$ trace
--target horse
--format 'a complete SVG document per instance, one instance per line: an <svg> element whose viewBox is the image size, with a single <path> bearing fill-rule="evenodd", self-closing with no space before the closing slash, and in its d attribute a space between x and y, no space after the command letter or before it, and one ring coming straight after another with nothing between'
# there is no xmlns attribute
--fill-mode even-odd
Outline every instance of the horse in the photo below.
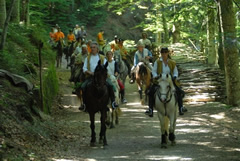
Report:
<svg viewBox="0 0 240 161"><path fill-rule="evenodd" d="M155 100L155 108L157 111L158 117L160 122L162 138L161 144L161 148L167 148L167 137L169 133L169 141L170 139L172 145L176 145L175 138L175 133L174 135L176 125L177 113L178 105L177 100L177 96L176 94L174 85L172 81L171 75L167 74L162 74L157 78L158 84L158 88L154 96ZM170 123L170 129L169 126L169 121Z"/></svg>
<svg viewBox="0 0 240 161"><path fill-rule="evenodd" d="M110 128L114 128L115 127L114 125L114 121L116 125L117 124L119 123L119 115L121 112L120 108L118 107L114 109L113 109L111 105L110 104L111 109L110 107L109 110L107 117L107 121L109 125ZM120 87L119 87L117 79L116 80L115 76L110 76L110 79L113 85L115 86L116 90L114 93L115 97L115 101L118 105L120 101L119 100L119 95Z"/></svg>
<svg viewBox="0 0 240 161"><path fill-rule="evenodd" d="M114 53L114 58L117 63L118 61L119 69L119 77L124 86L125 86L125 84L126 78L128 74L128 70L127 66L123 60L122 61L122 57L120 53L120 50L116 50Z"/></svg>
<svg viewBox="0 0 240 161"><path fill-rule="evenodd" d="M99 60L98 64L95 69L93 79L86 87L83 98L84 98L86 107L87 112L88 111L90 119L91 125L90 123L91 133L91 137L90 146L94 146L96 142L95 124L95 113L100 112L101 116L100 121L101 119L101 127L100 134L99 143L103 143L104 146L107 145L106 132L106 126L105 122L106 120L108 107L106 106L108 105L110 96L108 88L106 84L107 73L107 69L108 63L104 64L106 65L101 65L101 61Z"/></svg>
<svg viewBox="0 0 240 161"><path fill-rule="evenodd" d="M151 72L149 68L148 68L144 62L139 62L137 66L136 67L135 71L136 71L135 73L136 81L138 88L139 93L142 106L143 104L144 106L144 102L142 94L143 86L145 86L145 102L147 102L147 92L151 84Z"/></svg>
<svg viewBox="0 0 240 161"><path fill-rule="evenodd" d="M64 54L65 52L66 58L65 56L67 63L67 68L66 66L67 70L69 65L70 66L69 62L69 58L71 58L72 53L73 55L74 49L74 42L73 41L69 44L71 45L68 45L65 49Z"/></svg>
<svg viewBox="0 0 240 161"><path fill-rule="evenodd" d="M57 53L56 57L57 67L61 67L62 62L63 48L63 44L64 46L63 41L61 38L57 43L56 50L57 48Z"/></svg>

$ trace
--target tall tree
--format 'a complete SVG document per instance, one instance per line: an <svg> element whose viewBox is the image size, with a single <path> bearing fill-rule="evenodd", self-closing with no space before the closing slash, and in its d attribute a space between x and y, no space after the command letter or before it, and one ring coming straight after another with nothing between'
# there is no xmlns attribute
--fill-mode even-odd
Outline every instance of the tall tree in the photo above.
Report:
<svg viewBox="0 0 240 161"><path fill-rule="evenodd" d="M20 21L20 0L16 0L16 1L14 5L13 12L12 10L12 15L11 18L12 16L12 21L15 23L19 23Z"/></svg>
<svg viewBox="0 0 240 161"><path fill-rule="evenodd" d="M29 26L30 22L29 7L29 1L31 0L22 0L22 9L21 20L24 21L25 25L28 26Z"/></svg>
<svg viewBox="0 0 240 161"><path fill-rule="evenodd" d="M8 11L6 19L4 24L3 31L1 37L0 50L4 50L3 49L5 45L7 34L8 26L12 12L14 4L16 0L12 0L11 5Z"/></svg>
<svg viewBox="0 0 240 161"><path fill-rule="evenodd" d="M208 48L207 52L208 56L208 64L215 65L217 65L217 56L215 42L215 8L209 7L208 6L207 17L207 39L208 45L207 50Z"/></svg>
<svg viewBox="0 0 240 161"><path fill-rule="evenodd" d="M228 104L232 105L236 105L240 104L240 81L239 60L237 47L236 26L236 18L233 7L233 1L231 0L219 0L220 10L220 14L221 16L220 20L221 30L223 38L222 37L223 44L224 58L225 74L226 84L227 98Z"/></svg>
<svg viewBox="0 0 240 161"><path fill-rule="evenodd" d="M0 29L3 29L6 17L6 4L5 0L0 0Z"/></svg>
<svg viewBox="0 0 240 161"><path fill-rule="evenodd" d="M166 5L164 4L166 4L165 0L162 0L161 6L162 14L162 21L164 33L164 43L169 43L169 33L168 26L165 13L166 13L167 8L165 7Z"/></svg>

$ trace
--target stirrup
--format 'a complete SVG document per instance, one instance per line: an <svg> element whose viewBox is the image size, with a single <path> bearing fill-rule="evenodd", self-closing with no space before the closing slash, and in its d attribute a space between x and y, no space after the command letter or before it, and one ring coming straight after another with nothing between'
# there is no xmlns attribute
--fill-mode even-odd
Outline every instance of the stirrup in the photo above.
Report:
<svg viewBox="0 0 240 161"><path fill-rule="evenodd" d="M118 106L114 100L112 103L112 108L114 109L118 107Z"/></svg>

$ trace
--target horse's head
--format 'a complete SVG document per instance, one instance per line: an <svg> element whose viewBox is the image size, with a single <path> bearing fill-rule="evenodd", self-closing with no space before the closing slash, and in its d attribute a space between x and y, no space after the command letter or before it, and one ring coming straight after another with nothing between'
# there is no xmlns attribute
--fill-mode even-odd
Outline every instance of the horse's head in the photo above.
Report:
<svg viewBox="0 0 240 161"><path fill-rule="evenodd" d="M100 87L104 86L105 82L106 84L107 74L107 70L108 62L104 65L101 64L101 59L100 61L99 59L98 64L95 69L94 74L94 85L99 88Z"/></svg>
<svg viewBox="0 0 240 161"><path fill-rule="evenodd" d="M175 91L175 88L172 81L171 75L167 74L161 74L157 77L159 88L160 98L161 102L166 103L166 102L168 98L171 93L171 92Z"/></svg>
<svg viewBox="0 0 240 161"><path fill-rule="evenodd" d="M116 62L121 62L122 62L121 53L120 55L120 50L116 50L115 52L114 50L114 58ZM119 63L119 64L120 64L121 63Z"/></svg>

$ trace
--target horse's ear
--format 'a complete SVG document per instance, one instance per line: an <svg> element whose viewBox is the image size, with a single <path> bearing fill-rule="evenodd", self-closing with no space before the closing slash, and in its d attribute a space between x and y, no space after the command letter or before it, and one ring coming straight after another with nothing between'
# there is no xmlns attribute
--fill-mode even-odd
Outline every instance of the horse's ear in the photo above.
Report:
<svg viewBox="0 0 240 161"><path fill-rule="evenodd" d="M106 69L108 65L108 62L106 62L104 66Z"/></svg>
<svg viewBox="0 0 240 161"><path fill-rule="evenodd" d="M101 64L101 60L98 61L98 66L102 65Z"/></svg>

